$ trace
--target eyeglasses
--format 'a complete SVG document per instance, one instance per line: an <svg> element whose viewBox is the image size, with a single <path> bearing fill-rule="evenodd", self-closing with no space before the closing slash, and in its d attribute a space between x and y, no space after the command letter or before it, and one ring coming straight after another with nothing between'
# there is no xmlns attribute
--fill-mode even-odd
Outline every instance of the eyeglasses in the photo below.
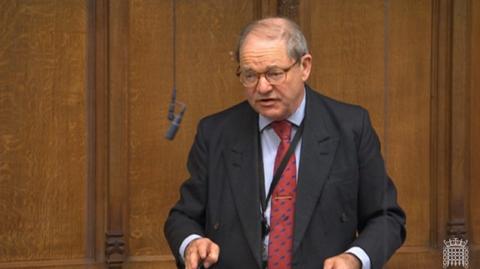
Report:
<svg viewBox="0 0 480 269"><path fill-rule="evenodd" d="M272 85L277 85L282 83L286 78L287 72L291 70L296 64L300 63L299 62L298 58L293 64L286 68L275 67L268 70L266 72L258 73L252 70L240 70L239 66L236 74L239 78L240 82L246 87L251 87L256 86L261 76L264 75L266 80Z"/></svg>

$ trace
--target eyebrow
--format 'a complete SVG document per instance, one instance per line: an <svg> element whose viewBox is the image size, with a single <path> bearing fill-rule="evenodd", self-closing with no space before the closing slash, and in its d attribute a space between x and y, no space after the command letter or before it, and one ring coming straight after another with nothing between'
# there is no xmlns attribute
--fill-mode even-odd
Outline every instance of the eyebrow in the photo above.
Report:
<svg viewBox="0 0 480 269"><path fill-rule="evenodd" d="M268 66L267 66L264 72L266 72L274 68L282 68L277 65L270 65ZM254 70L250 67L246 66L248 67L242 68L244 67L240 67L240 70L245 71L253 71L259 73L264 73L262 72L258 72Z"/></svg>

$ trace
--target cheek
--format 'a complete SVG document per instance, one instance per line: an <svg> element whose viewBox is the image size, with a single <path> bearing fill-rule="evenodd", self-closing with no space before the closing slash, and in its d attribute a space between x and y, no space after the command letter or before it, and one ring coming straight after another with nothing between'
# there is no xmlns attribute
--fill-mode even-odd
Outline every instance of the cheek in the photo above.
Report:
<svg viewBox="0 0 480 269"><path fill-rule="evenodd" d="M253 98L254 94L254 90L252 89L245 89L244 91L245 97L249 100L251 100Z"/></svg>
<svg viewBox="0 0 480 269"><path fill-rule="evenodd" d="M249 104L253 107L255 104L255 97L254 97L255 95L255 91L251 89L245 89L244 93L245 97Z"/></svg>
<svg viewBox="0 0 480 269"><path fill-rule="evenodd" d="M294 95L293 90L292 92L291 87L287 86L287 87L278 88L277 90L277 94L282 97L281 98L284 103L286 102L290 102Z"/></svg>

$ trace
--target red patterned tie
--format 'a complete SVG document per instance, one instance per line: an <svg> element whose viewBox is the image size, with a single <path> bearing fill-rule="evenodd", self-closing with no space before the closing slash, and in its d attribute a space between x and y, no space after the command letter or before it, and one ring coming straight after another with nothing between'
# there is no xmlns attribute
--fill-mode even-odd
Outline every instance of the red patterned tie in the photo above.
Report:
<svg viewBox="0 0 480 269"><path fill-rule="evenodd" d="M270 227L268 251L268 269L291 269L293 239L294 213L296 193L296 167L295 154L292 154L272 194L271 205ZM271 125L281 140L276 154L274 172L278 168L288 149L290 144L290 139L292 126L288 121L273 122Z"/></svg>

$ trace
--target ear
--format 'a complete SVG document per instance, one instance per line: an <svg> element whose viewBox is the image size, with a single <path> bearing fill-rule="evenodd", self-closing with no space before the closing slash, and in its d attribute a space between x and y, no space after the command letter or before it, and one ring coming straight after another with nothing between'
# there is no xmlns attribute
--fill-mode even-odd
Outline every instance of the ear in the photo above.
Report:
<svg viewBox="0 0 480 269"><path fill-rule="evenodd" d="M309 77L311 70L312 62L312 58L311 54L306 53L302 58L301 64L302 80L305 82Z"/></svg>

